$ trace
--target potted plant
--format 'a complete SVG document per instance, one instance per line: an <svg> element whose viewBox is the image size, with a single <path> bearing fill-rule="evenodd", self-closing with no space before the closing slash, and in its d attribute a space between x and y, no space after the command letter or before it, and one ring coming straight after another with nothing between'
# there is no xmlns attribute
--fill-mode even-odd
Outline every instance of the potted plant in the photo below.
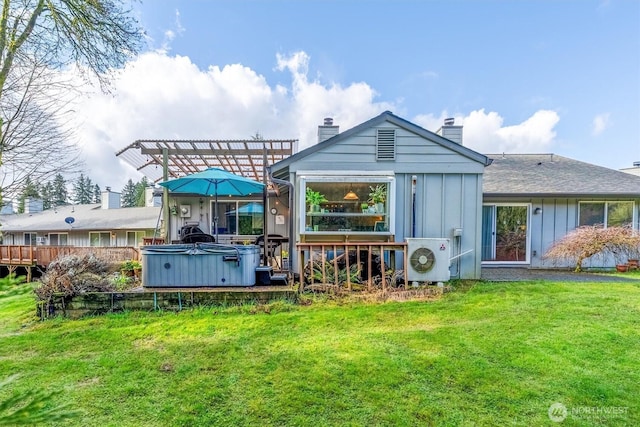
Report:
<svg viewBox="0 0 640 427"><path fill-rule="evenodd" d="M306 189L305 199L309 206L310 212L320 212L320 203L326 202L327 200L323 194L317 191L312 190L309 186Z"/></svg>
<svg viewBox="0 0 640 427"><path fill-rule="evenodd" d="M124 276L135 277L139 279L142 268L142 266L140 262L136 260L128 260L121 263L120 268L121 274Z"/></svg>
<svg viewBox="0 0 640 427"><path fill-rule="evenodd" d="M368 213L368 209L369 207L368 203L363 203L365 202L361 203L362 214L363 213Z"/></svg>
<svg viewBox="0 0 640 427"><path fill-rule="evenodd" d="M376 206L376 212L380 213L384 213L385 210L384 205L387 195L387 189L386 184L378 184L376 187L370 186L369 200L368 201Z"/></svg>

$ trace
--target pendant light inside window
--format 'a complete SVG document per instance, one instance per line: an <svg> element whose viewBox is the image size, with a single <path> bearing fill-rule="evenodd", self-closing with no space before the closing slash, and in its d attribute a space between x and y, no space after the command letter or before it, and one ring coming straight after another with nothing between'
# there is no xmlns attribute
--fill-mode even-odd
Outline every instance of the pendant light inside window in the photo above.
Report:
<svg viewBox="0 0 640 427"><path fill-rule="evenodd" d="M350 189L343 198L345 200L359 200L359 199L358 195L354 192L353 191L351 186Z"/></svg>

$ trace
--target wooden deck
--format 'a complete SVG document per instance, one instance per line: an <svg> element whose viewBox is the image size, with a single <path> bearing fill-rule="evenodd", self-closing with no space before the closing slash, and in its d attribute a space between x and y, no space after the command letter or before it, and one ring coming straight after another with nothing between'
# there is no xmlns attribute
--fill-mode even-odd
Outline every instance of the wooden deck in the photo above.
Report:
<svg viewBox="0 0 640 427"><path fill-rule="evenodd" d="M93 254L97 257L112 262L119 262L131 259L140 259L140 250L133 247L86 247L64 246L40 246L18 245L0 245L0 265L8 268L11 274L19 267L25 267L27 271L27 280L31 281L31 268L40 267L46 268L51 262L60 257L72 255L83 256L87 254Z"/></svg>

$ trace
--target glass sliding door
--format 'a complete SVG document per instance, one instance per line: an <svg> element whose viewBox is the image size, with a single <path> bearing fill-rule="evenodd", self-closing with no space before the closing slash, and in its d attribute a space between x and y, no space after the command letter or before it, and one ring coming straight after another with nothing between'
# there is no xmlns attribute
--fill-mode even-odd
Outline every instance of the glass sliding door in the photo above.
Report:
<svg viewBox="0 0 640 427"><path fill-rule="evenodd" d="M492 262L503 262L525 263L529 261L529 244L528 240L529 232L528 228L529 210L529 205L484 205L483 209L482 260Z"/></svg>

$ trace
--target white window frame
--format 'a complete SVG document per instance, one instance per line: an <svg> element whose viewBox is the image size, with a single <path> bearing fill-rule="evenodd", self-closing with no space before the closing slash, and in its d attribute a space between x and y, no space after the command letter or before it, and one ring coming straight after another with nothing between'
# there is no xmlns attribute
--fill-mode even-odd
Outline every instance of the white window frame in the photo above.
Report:
<svg viewBox="0 0 640 427"><path fill-rule="evenodd" d="M638 229L638 224L636 220L637 216L637 209L635 201L631 200L583 200L578 202L578 206L576 222L577 227L585 226L580 224L580 220L581 204L604 204L604 211L603 226L605 229L609 227L608 224L608 207L609 203L630 203L632 206L632 214L631 223L634 230Z"/></svg>
<svg viewBox="0 0 640 427"><path fill-rule="evenodd" d="M531 263L531 227L532 203L487 203L483 203L482 207L489 206L496 208L493 215L492 224L493 229L492 234L492 250L496 251L497 216L497 207L512 206L527 207L526 239L526 257L524 261L499 261L485 260L481 261L481 265L498 265L502 264L515 265L527 265ZM483 229L480 233L484 233Z"/></svg>
<svg viewBox="0 0 640 427"><path fill-rule="evenodd" d="M133 233L135 242L134 247L139 247L142 245L143 239L147 235L146 231L142 230L130 230L125 232L125 238L126 246L130 246L129 241L129 237L130 233Z"/></svg>
<svg viewBox="0 0 640 427"><path fill-rule="evenodd" d="M55 235L58 239L58 244L55 246L68 246L69 244L69 238L68 233L64 232L66 233L49 233L48 236L48 241L50 245L52 240L51 237L51 236ZM60 237L62 236L66 236L66 243L64 244L60 244Z"/></svg>
<svg viewBox="0 0 640 427"><path fill-rule="evenodd" d="M235 209L237 212L240 208L240 203L258 203L263 205L263 210L266 209L263 202L264 202L262 198L240 199L218 198L218 208L221 203L235 203ZM215 213L215 200L211 200L210 203L211 221L210 226L211 234L215 236L215 229L214 225L213 220ZM238 213L236 213L236 228L235 233L230 233L220 234L218 235L225 236L231 236L232 238L240 236L259 236L257 235L243 235L239 234L239 224ZM264 223L262 229L264 234ZM218 211L219 215L220 218L220 213Z"/></svg>
<svg viewBox="0 0 640 427"><path fill-rule="evenodd" d="M88 235L89 235L89 246L92 247L110 247L114 246L113 243L114 237L113 239L112 232L110 231L90 231ZM107 234L109 235L109 240L108 245L101 244L97 246L92 245L92 241L91 236L94 234L100 234L98 235ZM102 236L100 236L100 243L102 243Z"/></svg>
<svg viewBox="0 0 640 427"><path fill-rule="evenodd" d="M24 245L32 246L36 246L37 244L37 233L35 232L26 232L24 233L23 234L23 239ZM27 239L27 236L29 236L29 244L26 243Z"/></svg>
<svg viewBox="0 0 640 427"><path fill-rule="evenodd" d="M395 224L396 216L395 207L396 203L395 184L395 177L394 172L388 171L382 171L378 173L373 173L369 171L298 171L298 210L299 214L298 229L300 235L336 235L340 236L355 235L366 235L387 236L395 234ZM388 230L384 231L319 231L307 230L305 226L307 210L305 198L307 184L318 183L333 183L346 186L350 183L387 183L387 208Z"/></svg>

